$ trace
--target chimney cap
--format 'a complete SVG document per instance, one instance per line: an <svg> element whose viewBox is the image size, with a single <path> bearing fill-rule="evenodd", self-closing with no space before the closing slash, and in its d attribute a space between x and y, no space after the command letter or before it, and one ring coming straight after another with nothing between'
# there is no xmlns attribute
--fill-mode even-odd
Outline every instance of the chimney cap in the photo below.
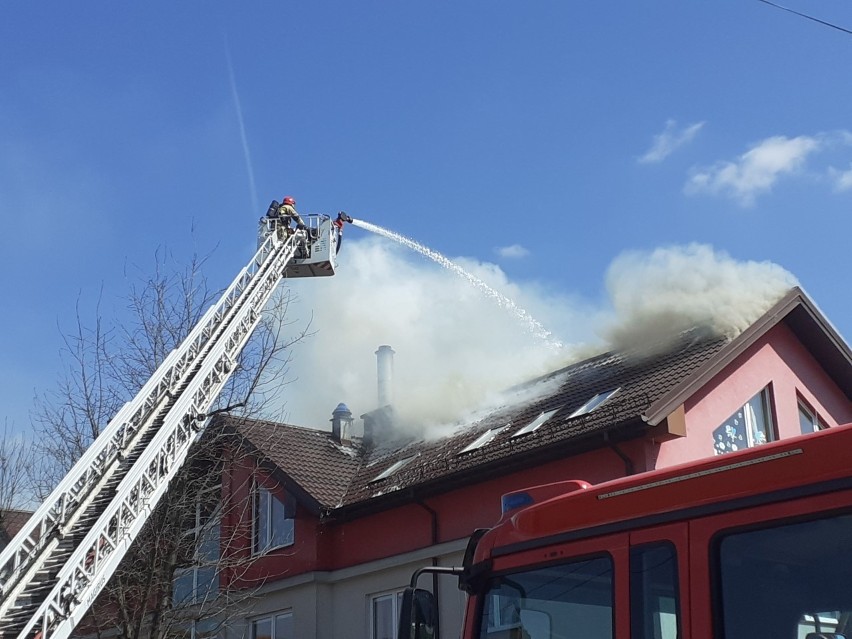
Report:
<svg viewBox="0 0 852 639"><path fill-rule="evenodd" d="M333 416L344 414L349 414L351 417L351 410L347 407L345 403L341 402L337 406L332 413Z"/></svg>

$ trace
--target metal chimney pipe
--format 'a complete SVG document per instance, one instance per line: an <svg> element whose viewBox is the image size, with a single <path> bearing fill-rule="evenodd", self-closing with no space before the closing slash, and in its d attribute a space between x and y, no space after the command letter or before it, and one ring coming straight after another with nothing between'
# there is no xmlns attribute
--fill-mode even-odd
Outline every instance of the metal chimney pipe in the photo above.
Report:
<svg viewBox="0 0 852 639"><path fill-rule="evenodd" d="M352 413L346 405L341 402L333 411L331 420L332 426L332 438L336 443L347 444L350 442L350 432L353 421Z"/></svg>
<svg viewBox="0 0 852 639"><path fill-rule="evenodd" d="M378 398L378 406L383 407L391 404L393 392L392 386L393 378L393 356L395 352L389 345L381 345L375 353L377 357L377 376Z"/></svg>

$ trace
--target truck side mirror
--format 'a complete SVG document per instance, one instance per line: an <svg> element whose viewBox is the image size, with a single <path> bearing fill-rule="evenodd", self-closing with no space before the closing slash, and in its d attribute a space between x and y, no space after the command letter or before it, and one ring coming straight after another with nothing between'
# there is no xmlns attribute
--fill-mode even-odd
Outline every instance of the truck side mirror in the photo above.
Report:
<svg viewBox="0 0 852 639"><path fill-rule="evenodd" d="M437 609L434 597L430 591L408 587L404 590L400 618L398 639L433 639L436 635Z"/></svg>

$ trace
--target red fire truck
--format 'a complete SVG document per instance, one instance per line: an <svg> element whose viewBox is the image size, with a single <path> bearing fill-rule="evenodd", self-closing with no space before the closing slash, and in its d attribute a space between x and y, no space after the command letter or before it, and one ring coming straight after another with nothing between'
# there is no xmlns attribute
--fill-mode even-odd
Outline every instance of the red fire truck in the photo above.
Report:
<svg viewBox="0 0 852 639"><path fill-rule="evenodd" d="M462 637L466 639L659 639L852 638L852 424L712 458L595 485L574 481L538 486L503 497L503 514L496 526L472 536L462 567L427 567L417 572L405 594L400 624L400 639L436 637L435 610L431 593L416 588L417 577L425 571L458 574L460 586L469 594ZM456 634L444 628L446 639Z"/></svg>

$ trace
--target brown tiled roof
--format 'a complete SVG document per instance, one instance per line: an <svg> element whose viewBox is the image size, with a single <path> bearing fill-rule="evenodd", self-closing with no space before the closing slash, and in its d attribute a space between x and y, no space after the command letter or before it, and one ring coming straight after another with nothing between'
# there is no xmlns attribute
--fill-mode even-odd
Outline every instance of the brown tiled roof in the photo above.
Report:
<svg viewBox="0 0 852 639"><path fill-rule="evenodd" d="M635 358L625 354L607 353L573 365L530 383L527 390L539 385L552 389L536 399L498 409L475 423L463 425L454 435L435 441L415 441L377 459L375 453L369 456L352 481L343 502L344 506L351 506L404 489L451 481L454 476L467 477L479 472L494 472L565 455L605 431L632 430L634 434L645 427L641 417L645 409L683 378L707 361L726 344L723 338L700 338L694 333L687 333L668 353L650 358ZM590 413L572 418L571 414L594 396L618 388L618 392ZM516 436L517 431L544 413L556 409L555 413L540 427L533 432ZM501 429L488 444L467 452L461 451L489 429ZM415 456L412 460L388 478L376 481L375 477L395 462Z"/></svg>
<svg viewBox="0 0 852 639"><path fill-rule="evenodd" d="M358 443L347 449L331 442L330 433L267 422L245 422L236 429L329 514L391 501L411 490L436 490L482 473L506 470L571 453L606 431L622 436L636 435L648 426L641 420L645 409L709 360L725 346L727 340L693 331L684 333L665 354L642 358L623 353L606 353L569 366L515 389L518 397L528 397L496 409L471 424L460 424L455 434L438 439L398 441L368 449ZM572 418L568 416L597 394L619 388L611 398L590 413ZM541 427L530 433L513 437L517 431L544 412L558 409ZM470 452L460 452L484 432L502 427L491 442ZM378 475L404 459L409 461L387 477L377 480Z"/></svg>
<svg viewBox="0 0 852 639"><path fill-rule="evenodd" d="M357 448L334 443L327 432L267 421L243 420L233 420L232 424L240 434L247 438L249 442L292 481L324 508L333 507L340 502L360 463L360 454Z"/></svg>

